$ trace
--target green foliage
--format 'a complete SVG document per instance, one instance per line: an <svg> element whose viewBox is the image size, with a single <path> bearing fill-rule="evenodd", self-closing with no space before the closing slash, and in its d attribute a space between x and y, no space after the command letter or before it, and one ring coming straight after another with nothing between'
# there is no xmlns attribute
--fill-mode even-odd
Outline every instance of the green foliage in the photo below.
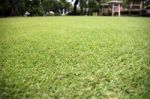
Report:
<svg viewBox="0 0 150 99"><path fill-rule="evenodd" d="M150 9L150 5L146 5L148 6L145 6L145 9Z"/></svg>
<svg viewBox="0 0 150 99"><path fill-rule="evenodd" d="M44 13L43 5L42 4L41 0L39 0L39 11L38 9L39 15L43 15Z"/></svg>
<svg viewBox="0 0 150 99"><path fill-rule="evenodd" d="M84 14L81 12L71 12L66 15L71 16L80 16Z"/></svg>
<svg viewBox="0 0 150 99"><path fill-rule="evenodd" d="M57 13L61 14L60 10L61 12L64 8L67 12L68 9L68 12L71 8L71 4L68 2L64 0L58 0L60 1L56 0L0 0L0 16L9 16L24 15L26 11L30 12L32 16L33 15L42 15L47 12L52 11L56 13Z"/></svg>
<svg viewBox="0 0 150 99"><path fill-rule="evenodd" d="M89 99L93 98L98 99L150 99L150 56L150 27L150 22L149 18L133 17L70 17L48 17L4 18L0 19L0 90L0 99L51 99L55 98L70 99Z"/></svg>

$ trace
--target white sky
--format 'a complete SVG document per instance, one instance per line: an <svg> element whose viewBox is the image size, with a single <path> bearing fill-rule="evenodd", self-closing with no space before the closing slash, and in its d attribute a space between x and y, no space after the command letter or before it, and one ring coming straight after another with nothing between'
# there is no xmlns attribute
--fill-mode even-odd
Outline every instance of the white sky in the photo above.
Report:
<svg viewBox="0 0 150 99"><path fill-rule="evenodd" d="M66 1L72 2L72 0L68 0Z"/></svg>
<svg viewBox="0 0 150 99"><path fill-rule="evenodd" d="M68 2L72 2L72 4L73 4L72 0L67 0Z"/></svg>

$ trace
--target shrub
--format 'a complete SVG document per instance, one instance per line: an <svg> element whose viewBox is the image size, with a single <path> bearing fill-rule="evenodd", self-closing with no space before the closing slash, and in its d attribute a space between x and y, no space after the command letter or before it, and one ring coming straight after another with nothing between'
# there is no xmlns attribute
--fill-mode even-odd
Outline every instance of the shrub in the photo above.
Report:
<svg viewBox="0 0 150 99"><path fill-rule="evenodd" d="M79 12L70 12L66 15L72 16L83 15L83 13Z"/></svg>

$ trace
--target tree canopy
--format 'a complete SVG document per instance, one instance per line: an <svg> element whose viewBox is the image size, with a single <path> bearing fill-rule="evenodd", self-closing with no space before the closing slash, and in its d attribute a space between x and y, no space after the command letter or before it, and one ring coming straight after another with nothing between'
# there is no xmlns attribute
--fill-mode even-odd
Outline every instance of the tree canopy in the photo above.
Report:
<svg viewBox="0 0 150 99"><path fill-rule="evenodd" d="M71 11L75 13L80 12L81 14L91 14L93 11L100 12L101 4L102 3L104 3L109 1L111 0L71 0L74 2L73 5L69 2L65 0L0 0L0 16L20 16L24 15L26 11L30 12L31 15L43 15L47 12L52 11L56 13L57 14L61 14L64 12L62 11L69 12ZM146 5L150 4L150 0L144 0L144 1ZM125 3L126 3L131 0L121 0ZM88 13L87 12L88 9ZM81 9L78 9L79 8Z"/></svg>
<svg viewBox="0 0 150 99"><path fill-rule="evenodd" d="M24 15L25 12L27 11L31 13L33 14L31 15L42 15L47 12L50 11L52 11L56 13L61 13L62 9L68 10L71 6L71 4L65 0L0 0L0 16L9 16Z"/></svg>

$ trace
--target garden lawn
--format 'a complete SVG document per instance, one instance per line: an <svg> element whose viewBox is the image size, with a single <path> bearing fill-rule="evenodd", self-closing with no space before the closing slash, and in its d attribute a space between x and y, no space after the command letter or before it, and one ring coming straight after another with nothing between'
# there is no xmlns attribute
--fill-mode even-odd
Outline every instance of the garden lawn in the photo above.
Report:
<svg viewBox="0 0 150 99"><path fill-rule="evenodd" d="M64 99L128 99L150 99L150 18L134 17L90 17L84 16L82 17L22 17L4 18L0 18L0 99Z"/></svg>

